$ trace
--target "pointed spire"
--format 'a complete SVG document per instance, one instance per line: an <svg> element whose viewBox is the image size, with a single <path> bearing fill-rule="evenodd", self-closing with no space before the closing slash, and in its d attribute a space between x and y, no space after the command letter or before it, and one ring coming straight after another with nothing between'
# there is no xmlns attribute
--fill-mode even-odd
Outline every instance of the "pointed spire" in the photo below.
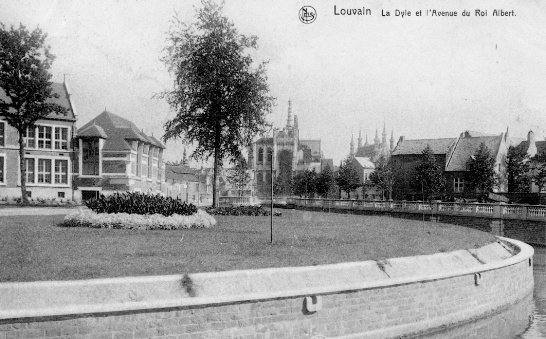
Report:
<svg viewBox="0 0 546 339"><path fill-rule="evenodd" d="M366 132L365 146L369 145L368 144L368 135Z"/></svg>
<svg viewBox="0 0 546 339"><path fill-rule="evenodd" d="M186 149L184 146L183 150L183 154L182 165L186 166L187 164L187 158Z"/></svg>
<svg viewBox="0 0 546 339"><path fill-rule="evenodd" d="M384 120L384 124L382 134L382 145L386 147L387 142L386 135L387 137L385 122Z"/></svg>
<svg viewBox="0 0 546 339"><path fill-rule="evenodd" d="M380 142L378 131L378 130L376 127L374 142L375 145L377 146Z"/></svg>
<svg viewBox="0 0 546 339"><path fill-rule="evenodd" d="M392 152L394 149L394 144L395 140L394 139L393 130L391 130L390 146L390 151Z"/></svg>
<svg viewBox="0 0 546 339"><path fill-rule="evenodd" d="M292 127L292 107L291 100L289 97L288 104L288 108L287 123L287 127Z"/></svg>
<svg viewBox="0 0 546 339"><path fill-rule="evenodd" d="M358 148L361 148L362 146L362 131L360 128L359 132L358 143Z"/></svg>
<svg viewBox="0 0 546 339"><path fill-rule="evenodd" d="M297 129L298 127L298 119L297 115L294 115L294 128Z"/></svg>
<svg viewBox="0 0 546 339"><path fill-rule="evenodd" d="M351 137L350 148L350 156L353 157L354 155L354 137L352 133Z"/></svg>

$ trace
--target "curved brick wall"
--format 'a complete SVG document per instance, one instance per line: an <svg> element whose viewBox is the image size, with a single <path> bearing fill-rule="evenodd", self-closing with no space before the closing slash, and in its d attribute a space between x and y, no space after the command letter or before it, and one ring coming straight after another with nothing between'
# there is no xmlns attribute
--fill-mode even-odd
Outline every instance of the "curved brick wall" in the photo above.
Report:
<svg viewBox="0 0 546 339"><path fill-rule="evenodd" d="M465 250L422 256L330 265L192 274L187 276L134 277L77 281L13 283L0 283L0 339L15 337L53 338L62 337L87 338L194 338L243 337L255 338L388 337L428 333L503 310L529 297L533 288L532 260L533 249L524 243L504 238L499 242L474 250Z"/></svg>

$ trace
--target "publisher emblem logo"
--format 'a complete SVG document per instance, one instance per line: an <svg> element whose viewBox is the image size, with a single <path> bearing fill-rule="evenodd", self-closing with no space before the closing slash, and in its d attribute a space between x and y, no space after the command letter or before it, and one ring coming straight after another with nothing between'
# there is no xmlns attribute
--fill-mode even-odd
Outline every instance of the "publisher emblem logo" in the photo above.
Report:
<svg viewBox="0 0 546 339"><path fill-rule="evenodd" d="M299 11L299 17L300 21L306 24L310 24L316 20L317 14L316 10L311 6L303 6Z"/></svg>

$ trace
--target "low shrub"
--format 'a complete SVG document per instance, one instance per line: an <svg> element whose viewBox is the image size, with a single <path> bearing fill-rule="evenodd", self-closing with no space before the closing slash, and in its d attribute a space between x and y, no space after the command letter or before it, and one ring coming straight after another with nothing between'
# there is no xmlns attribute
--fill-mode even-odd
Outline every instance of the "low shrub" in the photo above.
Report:
<svg viewBox="0 0 546 339"><path fill-rule="evenodd" d="M212 207L207 207L206 210L209 214L214 215L220 215L243 216L267 216L271 215L271 211L262 207L263 206L240 206L220 207L216 208ZM283 215L279 212L274 212L273 216L280 216Z"/></svg>
<svg viewBox="0 0 546 339"><path fill-rule="evenodd" d="M116 193L107 196L102 195L97 199L92 199L85 202L86 206L97 213L106 213L111 214L115 213L138 214L160 214L164 216L170 216L175 214L180 215L194 215L197 211L197 206L169 197L165 197L158 194L154 195L137 192L127 192L123 193Z"/></svg>
<svg viewBox="0 0 546 339"><path fill-rule="evenodd" d="M202 210L198 210L192 215L180 215L174 214L169 216L165 216L160 214L151 214L147 215L120 213L99 213L89 210L80 209L65 216L64 220L60 225L66 227L80 227L99 228L122 229L153 230L158 230L160 229L167 230L197 228L208 228L216 225L216 220L209 214Z"/></svg>

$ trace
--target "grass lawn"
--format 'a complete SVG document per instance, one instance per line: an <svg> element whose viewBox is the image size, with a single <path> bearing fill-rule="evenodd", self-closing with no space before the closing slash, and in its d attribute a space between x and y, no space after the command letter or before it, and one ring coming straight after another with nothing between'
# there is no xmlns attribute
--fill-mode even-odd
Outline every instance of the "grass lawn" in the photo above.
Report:
<svg viewBox="0 0 546 339"><path fill-rule="evenodd" d="M0 218L0 281L62 280L125 276L175 274L272 267L313 265L417 255L479 247L496 240L492 235L465 227L387 217L354 215L288 210L282 210L283 217L274 217L274 243L269 243L269 217L246 217L216 216L218 223L214 228L205 229L141 231L77 228L64 228L56 225L62 221L63 216L6 216Z"/></svg>

